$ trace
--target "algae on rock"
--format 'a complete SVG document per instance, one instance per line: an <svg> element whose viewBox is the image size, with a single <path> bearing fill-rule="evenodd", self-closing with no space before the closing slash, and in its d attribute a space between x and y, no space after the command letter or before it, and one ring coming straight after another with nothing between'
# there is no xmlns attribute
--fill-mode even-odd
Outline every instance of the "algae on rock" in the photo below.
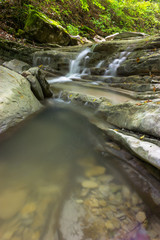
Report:
<svg viewBox="0 0 160 240"><path fill-rule="evenodd" d="M45 15L42 13L35 10L31 10L26 21L25 27L24 29L28 36L29 37L35 41L41 43L57 43L61 45L67 46L68 45L76 45L76 44L75 40L73 40L66 30L57 22L49 18Z"/></svg>

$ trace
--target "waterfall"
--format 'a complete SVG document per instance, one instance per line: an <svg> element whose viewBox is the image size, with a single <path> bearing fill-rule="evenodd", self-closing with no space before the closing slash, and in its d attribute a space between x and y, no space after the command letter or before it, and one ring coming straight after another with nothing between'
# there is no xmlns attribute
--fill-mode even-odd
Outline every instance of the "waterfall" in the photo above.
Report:
<svg viewBox="0 0 160 240"><path fill-rule="evenodd" d="M109 64L108 69L106 70L104 75L107 76L112 76L112 77L116 76L117 70L118 68L122 63L123 62L125 61L127 57L130 53L131 52L125 51L123 52L121 52L120 57L114 60L113 61L113 62Z"/></svg>
<svg viewBox="0 0 160 240"><path fill-rule="evenodd" d="M69 82L75 79L82 79L80 78L84 75L89 75L91 74L90 69L86 67L90 58L91 57L87 54L91 52L91 50L90 48L86 48L86 49L79 53L75 60L71 60L70 62L69 71L66 75L61 77L55 78L48 80L49 83L57 83L57 82L61 83L65 82ZM131 53L127 50L125 51L120 53L120 54L119 58L114 59L113 62L110 63L104 75L109 77L113 77L116 76L117 71L118 67L122 64L122 62L126 60L127 56ZM105 61L106 60L101 60L96 66L96 68L100 68L103 64ZM97 81L96 82L92 82L90 83L94 84L98 85Z"/></svg>
<svg viewBox="0 0 160 240"><path fill-rule="evenodd" d="M67 82L72 81L72 78L80 78L80 76L84 74L88 74L89 73L89 69L85 68L89 60L89 56L87 54L92 51L91 50L90 48L87 48L81 52L77 57L75 60L71 60L69 68L69 74L68 72L66 76L55 78L47 81L50 83L63 82Z"/></svg>

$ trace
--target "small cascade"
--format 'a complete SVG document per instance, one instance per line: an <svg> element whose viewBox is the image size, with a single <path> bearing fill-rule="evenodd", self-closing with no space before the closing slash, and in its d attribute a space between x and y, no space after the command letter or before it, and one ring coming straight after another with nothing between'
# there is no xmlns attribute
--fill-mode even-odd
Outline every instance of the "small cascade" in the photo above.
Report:
<svg viewBox="0 0 160 240"><path fill-rule="evenodd" d="M116 76L117 70L120 65L125 61L127 57L130 53L131 52L125 51L123 52L121 52L120 57L114 60L113 61L113 62L109 64L108 69L106 70L104 75L107 76L111 77L112 75L112 77Z"/></svg>
<svg viewBox="0 0 160 240"><path fill-rule="evenodd" d="M71 60L70 69L68 75L69 76L73 76L74 74L78 75L76 74L81 74L81 70L83 66L83 68L85 68L87 61L88 63L89 58L90 57L86 55L90 52L91 52L91 49L89 48L87 48L79 54L75 60ZM84 60L84 61L83 65L82 63L82 60ZM81 67L81 63L82 65L82 66Z"/></svg>
<svg viewBox="0 0 160 240"><path fill-rule="evenodd" d="M65 76L48 80L49 83L63 82L67 82L72 81L72 78L81 78L81 75L88 74L90 73L90 70L86 68L87 62L88 64L89 58L88 53L92 51L91 50L90 48L87 48L81 52L77 57L75 60L71 60L69 69L69 73Z"/></svg>
<svg viewBox="0 0 160 240"><path fill-rule="evenodd" d="M103 63L106 61L102 60L96 65L96 68L100 68L103 64Z"/></svg>
<svg viewBox="0 0 160 240"><path fill-rule="evenodd" d="M44 57L34 56L33 59L33 66L37 66L41 65L45 66L49 65L51 61L50 57L46 57L48 56Z"/></svg>

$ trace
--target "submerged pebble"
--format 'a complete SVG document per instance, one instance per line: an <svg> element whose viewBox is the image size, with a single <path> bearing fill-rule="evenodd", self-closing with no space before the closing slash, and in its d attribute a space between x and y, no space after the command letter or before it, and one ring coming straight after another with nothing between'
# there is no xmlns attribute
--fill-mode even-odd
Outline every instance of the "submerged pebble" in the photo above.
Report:
<svg viewBox="0 0 160 240"><path fill-rule="evenodd" d="M85 188L88 188L93 189L98 187L98 184L96 182L87 180L82 182L82 186Z"/></svg>
<svg viewBox="0 0 160 240"><path fill-rule="evenodd" d="M3 192L1 192L0 201L0 218L4 219L8 219L12 217L18 212L19 212L25 201L27 193L25 190L17 190L13 191L11 190L7 190Z"/></svg>
<svg viewBox="0 0 160 240"><path fill-rule="evenodd" d="M85 172L85 176L88 177L99 176L104 174L106 169L104 167L100 166L96 166L92 167Z"/></svg>
<svg viewBox="0 0 160 240"><path fill-rule="evenodd" d="M136 218L138 222L142 223L146 220L146 216L145 212L141 211L136 214Z"/></svg>

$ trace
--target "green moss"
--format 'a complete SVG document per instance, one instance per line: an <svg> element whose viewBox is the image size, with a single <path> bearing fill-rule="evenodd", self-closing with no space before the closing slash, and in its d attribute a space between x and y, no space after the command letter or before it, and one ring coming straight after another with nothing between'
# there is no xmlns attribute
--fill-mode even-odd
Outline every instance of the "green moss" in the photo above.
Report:
<svg viewBox="0 0 160 240"><path fill-rule="evenodd" d="M34 24L35 27L39 25L39 21L41 20L47 23L62 29L67 33L68 33L59 23L49 18L44 14L35 10L31 10L29 13L28 17L25 24L25 28L26 32L30 27L31 26L33 26Z"/></svg>
<svg viewBox="0 0 160 240"><path fill-rule="evenodd" d="M81 26L80 30L81 28L81 31L89 33L95 33L95 31L87 26L83 25L84 26Z"/></svg>

